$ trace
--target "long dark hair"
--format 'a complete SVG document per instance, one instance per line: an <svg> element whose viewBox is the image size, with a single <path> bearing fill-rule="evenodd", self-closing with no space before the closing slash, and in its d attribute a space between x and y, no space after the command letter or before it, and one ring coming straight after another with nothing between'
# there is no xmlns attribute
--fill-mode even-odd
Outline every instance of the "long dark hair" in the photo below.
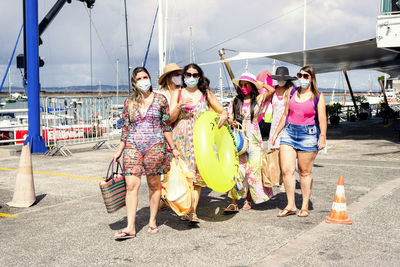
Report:
<svg viewBox="0 0 400 267"><path fill-rule="evenodd" d="M209 87L206 79L209 79L204 76L204 73L201 68L197 64L193 63L190 64L186 65L183 69L182 81L183 87L184 88L188 87L187 86L184 81L185 75L188 69L191 68L195 69L198 71L199 75L199 80L197 86L198 88L205 97L208 103L207 93L207 89L209 89Z"/></svg>
<svg viewBox="0 0 400 267"><path fill-rule="evenodd" d="M242 110L244 99L244 95L240 88L240 86L236 86L236 89L237 95L234 99L233 104L233 108L234 120L236 120L241 112ZM255 85L252 83L250 83L252 89L250 93L251 99L250 106L251 122L254 118L254 110L257 103L256 99L259 94L257 89Z"/></svg>

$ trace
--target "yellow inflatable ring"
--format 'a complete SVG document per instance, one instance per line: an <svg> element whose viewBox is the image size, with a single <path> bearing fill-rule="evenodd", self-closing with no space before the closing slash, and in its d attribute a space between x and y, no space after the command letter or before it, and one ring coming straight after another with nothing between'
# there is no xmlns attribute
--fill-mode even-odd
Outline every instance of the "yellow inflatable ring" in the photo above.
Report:
<svg viewBox="0 0 400 267"><path fill-rule="evenodd" d="M239 165L239 161L235 143L229 124L226 122L219 130L218 127L219 116L213 112L207 111L200 116L195 123L193 139L194 151L196 164L200 174L209 188L217 192L224 193L230 190L235 185L238 174ZM215 143L218 153L213 148Z"/></svg>

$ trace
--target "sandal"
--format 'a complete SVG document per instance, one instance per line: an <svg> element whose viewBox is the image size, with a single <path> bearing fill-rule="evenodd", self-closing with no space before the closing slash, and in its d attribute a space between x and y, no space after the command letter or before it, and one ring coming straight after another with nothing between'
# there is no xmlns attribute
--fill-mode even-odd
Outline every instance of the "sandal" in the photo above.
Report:
<svg viewBox="0 0 400 267"><path fill-rule="evenodd" d="M309 216L310 213L308 209L301 209L297 216L300 217L305 217Z"/></svg>
<svg viewBox="0 0 400 267"><path fill-rule="evenodd" d="M117 240L123 240L132 238L136 237L136 234L131 234L127 232L121 231L119 232L117 232L114 237L116 241ZM117 236L118 235L120 236Z"/></svg>
<svg viewBox="0 0 400 267"><path fill-rule="evenodd" d="M282 210L278 213L277 217L285 217L291 215L295 215L297 210L290 210L286 208Z"/></svg>
<svg viewBox="0 0 400 267"><path fill-rule="evenodd" d="M244 204L242 208L242 210L250 210L252 208L250 202L246 200L245 200Z"/></svg>
<svg viewBox="0 0 400 267"><path fill-rule="evenodd" d="M229 204L226 208L223 209L223 213L226 214L231 214L239 212L239 208L237 204L234 204L233 203Z"/></svg>
<svg viewBox="0 0 400 267"><path fill-rule="evenodd" d="M200 222L196 214L193 213L190 220L190 224L196 224L200 223Z"/></svg>
<svg viewBox="0 0 400 267"><path fill-rule="evenodd" d="M191 219L191 214L189 213L190 214L182 215L180 218L180 220L185 221L190 221Z"/></svg>
<svg viewBox="0 0 400 267"><path fill-rule="evenodd" d="M157 234L159 231L158 227L156 225L155 227L149 226L148 229L148 234Z"/></svg>

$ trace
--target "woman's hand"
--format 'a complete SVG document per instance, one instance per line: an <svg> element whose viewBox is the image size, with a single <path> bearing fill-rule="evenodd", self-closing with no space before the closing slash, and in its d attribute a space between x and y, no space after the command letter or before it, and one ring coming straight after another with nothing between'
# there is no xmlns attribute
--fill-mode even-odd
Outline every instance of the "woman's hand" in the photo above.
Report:
<svg viewBox="0 0 400 267"><path fill-rule="evenodd" d="M219 114L220 118L218 124L218 129L220 129L228 118L228 114L224 113L223 114Z"/></svg>
<svg viewBox="0 0 400 267"><path fill-rule="evenodd" d="M177 160L181 155L178 149L174 148L172 151L173 155Z"/></svg>
<svg viewBox="0 0 400 267"><path fill-rule="evenodd" d="M275 133L270 140L271 144L274 145L275 145L276 139L277 139L277 135Z"/></svg>
<svg viewBox="0 0 400 267"><path fill-rule="evenodd" d="M237 128L239 124L237 121L230 119L228 121L233 128Z"/></svg>
<svg viewBox="0 0 400 267"><path fill-rule="evenodd" d="M321 134L318 141L318 149L321 150L325 148L326 146L326 136L327 135Z"/></svg>
<svg viewBox="0 0 400 267"><path fill-rule="evenodd" d="M184 99L180 102L178 104L178 108L181 109L183 108L181 107L187 106L191 106L193 102L192 98L186 98Z"/></svg>
<svg viewBox="0 0 400 267"><path fill-rule="evenodd" d="M122 153L123 152L119 151L115 153L112 158L114 162L114 163L118 161L121 156Z"/></svg>

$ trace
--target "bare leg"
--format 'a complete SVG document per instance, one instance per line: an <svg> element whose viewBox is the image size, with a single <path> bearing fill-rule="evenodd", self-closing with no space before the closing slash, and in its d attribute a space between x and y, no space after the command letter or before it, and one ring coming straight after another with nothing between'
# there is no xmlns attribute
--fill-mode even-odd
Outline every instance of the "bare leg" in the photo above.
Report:
<svg viewBox="0 0 400 267"><path fill-rule="evenodd" d="M280 145L280 159L282 174L286 192L287 199L288 203L287 204L286 209L292 210L296 210L295 199L295 186L296 184L294 175L296 162L296 151L293 147L286 145Z"/></svg>
<svg viewBox="0 0 400 267"><path fill-rule="evenodd" d="M159 205L161 196L161 190L160 175L156 175L158 176L149 176L147 177L147 181L149 189L149 193L150 211L149 226L154 228L157 227L156 222L156 217L158 210Z"/></svg>
<svg viewBox="0 0 400 267"><path fill-rule="evenodd" d="M201 191L201 186L198 186L194 185L194 201L193 210L193 214L196 214L197 207L199 202L199 199Z"/></svg>
<svg viewBox="0 0 400 267"><path fill-rule="evenodd" d="M310 198L312 186L312 173L311 173L315 158L317 154L317 152L299 152L298 155L298 167L300 178L300 182L302 194L302 210L308 210L308 206Z"/></svg>
<svg viewBox="0 0 400 267"><path fill-rule="evenodd" d="M125 176L126 188L126 202L127 220L128 224L127 227L122 231L132 235L136 234L135 225L135 220L138 202L138 192L140 187L141 181L140 177L134 176ZM120 234L116 233L116 237L123 235L124 234Z"/></svg>

